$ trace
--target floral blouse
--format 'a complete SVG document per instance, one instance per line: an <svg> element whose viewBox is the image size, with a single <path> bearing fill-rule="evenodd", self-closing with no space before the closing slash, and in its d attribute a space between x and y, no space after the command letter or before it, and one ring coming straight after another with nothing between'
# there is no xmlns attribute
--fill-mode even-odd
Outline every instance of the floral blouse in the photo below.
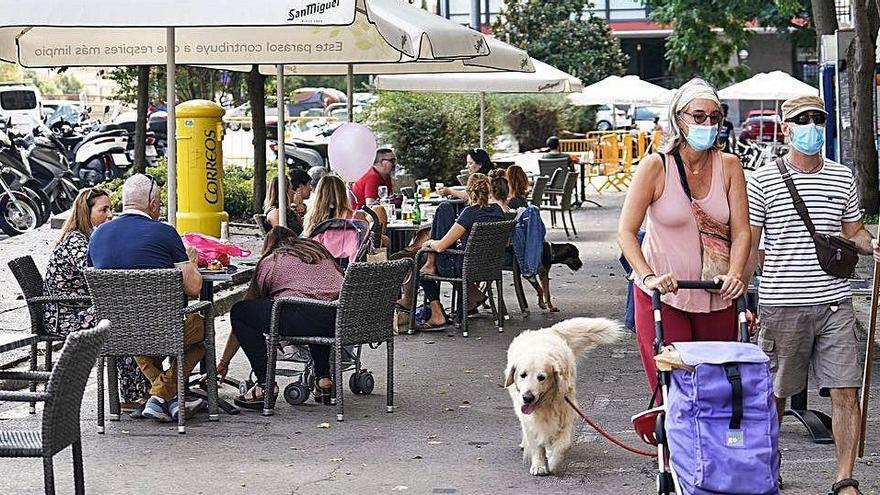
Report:
<svg viewBox="0 0 880 495"><path fill-rule="evenodd" d="M65 236L55 247L49 260L46 274L45 287L48 294L55 296L90 296L83 271L86 266L88 243L88 238L82 232L72 231ZM93 308L64 304L47 304L44 311L44 322L46 331L66 336L69 332L89 328L95 325Z"/></svg>

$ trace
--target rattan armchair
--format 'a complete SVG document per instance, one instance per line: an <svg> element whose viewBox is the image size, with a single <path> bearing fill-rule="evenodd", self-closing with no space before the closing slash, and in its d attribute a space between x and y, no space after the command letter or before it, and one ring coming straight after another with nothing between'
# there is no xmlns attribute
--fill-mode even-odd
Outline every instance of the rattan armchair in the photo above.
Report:
<svg viewBox="0 0 880 495"><path fill-rule="evenodd" d="M97 318L111 320L114 328L103 347L99 362L98 385L98 433L104 433L104 377L105 357L130 355L137 356L175 357L177 366L178 398L181 413L178 418L178 433L185 433L184 397L188 377L184 375L183 360L185 352L184 335L184 320L187 315L200 313L204 320L204 337L207 391L210 421L219 421L217 393L213 303L201 301L188 306L183 292L182 273L176 269L132 270L108 270L86 269L85 275L94 303ZM110 380L110 395L111 420L119 420L119 398L115 381L111 375Z"/></svg>
<svg viewBox="0 0 880 495"><path fill-rule="evenodd" d="M422 248L417 254L413 274L409 329L410 334L415 333L415 318L417 297L420 281L425 280L450 283L457 288L457 300L454 305L458 310L457 326L460 326L463 337L468 337L467 320L467 285L471 283L489 282L489 291L494 281L498 292L498 307L495 313L496 325L499 332L503 332L505 308L503 300L502 267L505 256L505 251L510 242L515 225L515 220L492 222L478 222L473 225L465 250L449 249L443 251L444 254L462 257L462 277L446 277L438 275L419 273L420 260L430 253L436 253L436 251Z"/></svg>
<svg viewBox="0 0 880 495"><path fill-rule="evenodd" d="M56 364L51 372L2 372L2 378L15 378L47 382L46 390L42 392L16 392L0 391L0 401L15 401L22 402L45 401L41 431L18 431L0 430L0 457L43 458L45 494L50 495L55 494L53 458L56 454L71 445L73 458L74 492L78 495L85 493L80 424L80 410L86 384L102 345L110 332L110 323L102 319L96 328L70 333L61 350Z"/></svg>
<svg viewBox="0 0 880 495"><path fill-rule="evenodd" d="M91 306L91 298L79 296L54 296L46 293L44 280L31 256L23 256L9 261L8 266L19 285L28 308L31 324L31 332L38 336L39 342L45 342L45 370L50 371L52 367L53 342L65 341L65 337L45 327L44 310L47 304L59 304L63 303L78 306ZM30 371L37 371L38 343L34 343L31 348L30 357ZM31 402L29 413L35 414L35 403ZM36 382L31 381L30 392L36 391Z"/></svg>
<svg viewBox="0 0 880 495"><path fill-rule="evenodd" d="M393 376L394 372L393 353L393 322L398 290L406 276L411 271L412 259L372 263L359 262L350 264L346 271L338 300L326 301L298 298L279 298L274 301L267 346L268 352L266 379L267 389L271 390L275 379L277 354L276 350L280 336L280 314L285 305L306 305L336 308L335 337L301 337L285 336L284 339L293 344L312 344L333 346L334 355L334 380L337 420L344 421L342 351L344 346L364 344L385 343L387 351L387 413L393 412ZM275 403L275 394L265 393L263 416L272 415Z"/></svg>

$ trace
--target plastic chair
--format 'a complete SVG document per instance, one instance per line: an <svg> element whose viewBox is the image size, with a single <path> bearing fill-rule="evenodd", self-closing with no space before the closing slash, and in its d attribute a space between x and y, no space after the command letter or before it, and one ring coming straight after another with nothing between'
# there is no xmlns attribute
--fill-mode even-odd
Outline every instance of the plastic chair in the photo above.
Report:
<svg viewBox="0 0 880 495"><path fill-rule="evenodd" d="M52 372L0 372L0 379L36 380L47 383L45 392L0 391L0 401L26 402L45 401L41 431L20 431L0 430L0 457L17 457L42 458L44 470L44 490L47 495L55 495L53 457L68 446L72 447L74 487L74 493L80 495L85 493L80 423L80 412L85 387L100 350L110 332L110 323L106 320L101 320L96 327L71 333L66 339Z"/></svg>

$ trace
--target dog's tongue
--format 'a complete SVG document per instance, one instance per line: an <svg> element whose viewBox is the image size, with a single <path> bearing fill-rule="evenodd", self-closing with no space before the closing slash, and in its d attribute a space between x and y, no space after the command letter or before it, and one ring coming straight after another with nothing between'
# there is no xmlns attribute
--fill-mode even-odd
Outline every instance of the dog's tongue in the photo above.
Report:
<svg viewBox="0 0 880 495"><path fill-rule="evenodd" d="M524 414L528 415L532 413L535 409L535 407L536 407L534 403L530 404L524 404L521 408L521 412Z"/></svg>

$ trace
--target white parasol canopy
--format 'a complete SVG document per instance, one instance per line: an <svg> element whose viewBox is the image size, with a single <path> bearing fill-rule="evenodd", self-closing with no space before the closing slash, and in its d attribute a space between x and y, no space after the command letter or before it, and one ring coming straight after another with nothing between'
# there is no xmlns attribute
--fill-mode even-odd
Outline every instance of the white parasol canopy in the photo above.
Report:
<svg viewBox="0 0 880 495"><path fill-rule="evenodd" d="M178 0L22 0L0 0L0 59L31 67L150 65L167 65L167 94L175 95L176 64L209 65L240 64L333 63L342 65L379 63L390 64L420 60L452 61L482 56L483 66L498 63L500 70L532 70L527 55L520 51L520 57L493 57L485 35L398 0L264 0L257 9L250 3L237 0L189 0L184 7ZM176 129L174 97L169 95L168 156L168 220L176 225ZM286 187L280 179L279 188L283 194Z"/></svg>
<svg viewBox="0 0 880 495"><path fill-rule="evenodd" d="M668 104L672 96L672 91L657 85L641 80L638 76L632 75L621 77L612 75L594 84L584 87L580 93L575 93L570 96L570 101L575 105L624 104L628 105L641 104L650 105Z"/></svg>
<svg viewBox="0 0 880 495"><path fill-rule="evenodd" d="M819 96L819 90L803 82L782 71L774 71L767 73L759 73L750 78L722 89L718 93L721 100L782 100L802 96Z"/></svg>

